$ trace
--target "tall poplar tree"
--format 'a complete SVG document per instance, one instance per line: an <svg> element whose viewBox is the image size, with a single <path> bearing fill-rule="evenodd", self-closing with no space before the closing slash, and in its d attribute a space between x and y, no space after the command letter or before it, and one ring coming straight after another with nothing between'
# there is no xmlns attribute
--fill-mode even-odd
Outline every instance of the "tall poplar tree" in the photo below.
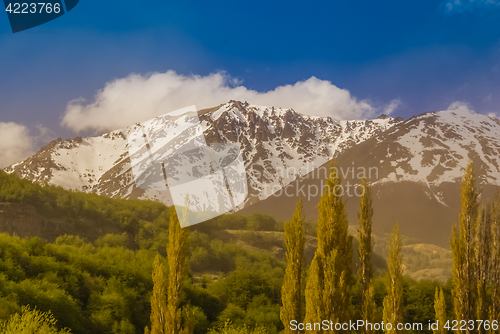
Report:
<svg viewBox="0 0 500 334"><path fill-rule="evenodd" d="M461 212L459 216L459 226L453 228L453 233L451 245L453 256L453 288L452 292L453 296L455 320L461 321L463 320L468 321L474 319L474 303L473 292L476 288L475 283L475 271L474 258L475 260L474 247L475 239L473 235L475 231L475 225L477 221L478 209L478 194L475 181L474 168L471 160L469 160L461 188ZM469 330L467 326L466 333L468 334Z"/></svg>
<svg viewBox="0 0 500 334"><path fill-rule="evenodd" d="M373 271L371 259L373 246L372 237L372 220L373 212L370 186L367 183L366 178L363 178L361 186L364 190L363 195L360 200L360 205L358 235L359 243L360 265L358 271L358 275L361 287L361 306L362 320L369 323L373 323L376 306L374 300ZM362 329L362 333L370 334L374 332L373 330L366 329L366 326Z"/></svg>
<svg viewBox="0 0 500 334"><path fill-rule="evenodd" d="M445 297L442 288L436 288L435 295L434 307L435 313L435 319L438 323L438 329L433 331L434 334L446 334L447 330L443 327L446 325L447 318L446 311L446 306Z"/></svg>
<svg viewBox="0 0 500 334"><path fill-rule="evenodd" d="M182 293L182 281L187 269L185 260L188 243L189 231L189 226L182 229L175 210L171 210L171 213L169 227L169 242L167 248L167 253L169 270L168 275L168 292L167 303L166 326L165 334L179 334L181 330L181 313L180 304Z"/></svg>
<svg viewBox="0 0 500 334"><path fill-rule="evenodd" d="M487 320L489 317L489 310L491 303L491 296L489 293L488 289L491 282L492 270L491 266L492 262L491 256L492 250L492 214L493 208L490 204L480 208L476 225L475 236L475 250L476 281L476 307L475 319ZM481 334L485 332L483 325L478 329L478 333ZM498 284L498 282L494 282L494 284Z"/></svg>
<svg viewBox="0 0 500 334"><path fill-rule="evenodd" d="M399 233L399 224L396 224L392 236L390 246L390 253L388 261L388 272L386 278L386 286L388 294L384 299L383 304L384 308L383 313L383 319L386 324L386 329L385 333L391 334L394 333L402 333L403 331L397 329L397 324L403 322L403 292L402 269L402 257L401 253L402 245L401 239ZM388 329L387 323L392 323L392 328Z"/></svg>
<svg viewBox="0 0 500 334"><path fill-rule="evenodd" d="M326 319L323 294L324 290L324 283L325 279L324 274L324 261L322 253L316 251L309 270L309 276L306 285L305 297L306 299L306 306L305 323L319 323ZM311 330L310 333L321 333L321 331Z"/></svg>
<svg viewBox="0 0 500 334"><path fill-rule="evenodd" d="M280 312L280 317L285 328L284 333L299 333L290 329L290 321L294 320L301 321L302 313L302 290L303 284L302 280L303 270L303 259L305 239L304 222L302 199L300 199L296 206L296 211L293 216L291 221L284 223L284 240L286 248L286 255L287 265L284 278L284 283L282 287L282 306Z"/></svg>
<svg viewBox="0 0 500 334"><path fill-rule="evenodd" d="M491 286L492 290L491 294L492 294L490 310L490 319L500 319L500 285L497 283L500 282L500 195L497 191L495 198L492 215L492 235L491 258L492 256L491 265L491 280L493 284Z"/></svg>
<svg viewBox="0 0 500 334"><path fill-rule="evenodd" d="M311 266L309 278L306 287L306 322L316 322L326 319L336 322L349 322L351 314L350 304L352 283L352 237L348 233L348 222L345 210L345 204L342 199L343 191L337 166L333 162L330 166L330 174L326 182L325 189L318 207L319 215L317 228L318 246Z"/></svg>
<svg viewBox="0 0 500 334"><path fill-rule="evenodd" d="M166 297L166 280L163 269L163 265L161 261L161 256L157 254L154 261L152 278L153 280L153 294L151 300L151 313L150 317L151 321L151 327L150 334L165 334L165 327L166 323L165 318L167 310Z"/></svg>

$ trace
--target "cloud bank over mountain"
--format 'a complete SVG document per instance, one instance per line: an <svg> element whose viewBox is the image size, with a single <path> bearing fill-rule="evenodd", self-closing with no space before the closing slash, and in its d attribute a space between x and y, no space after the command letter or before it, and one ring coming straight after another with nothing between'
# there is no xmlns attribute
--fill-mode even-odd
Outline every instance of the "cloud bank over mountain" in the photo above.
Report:
<svg viewBox="0 0 500 334"><path fill-rule="evenodd" d="M52 131L45 127L40 125L32 128L13 122L0 122L0 169L21 161L32 155L42 146L47 144L50 140L54 139L55 135Z"/></svg>
<svg viewBox="0 0 500 334"><path fill-rule="evenodd" d="M12 122L6 123L1 122L0 125L0 168L6 167L14 163L21 161L25 159L34 153L34 140L30 135L27 127Z"/></svg>
<svg viewBox="0 0 500 334"><path fill-rule="evenodd" d="M155 73L144 75L132 74L109 83L95 94L94 102L81 99L72 101L68 104L61 124L76 132L88 131L103 132L122 128L189 105L196 105L198 109L207 108L233 100L247 101L251 104L291 108L302 114L318 116L330 116L338 120L371 118L381 113L391 114L401 103L397 98L384 105L379 105L369 100L361 100L351 95L348 90L339 88L329 81L314 77L288 85L281 86L266 92L259 92L247 88L239 81L223 72L214 73L206 76L178 74L172 70L165 73Z"/></svg>

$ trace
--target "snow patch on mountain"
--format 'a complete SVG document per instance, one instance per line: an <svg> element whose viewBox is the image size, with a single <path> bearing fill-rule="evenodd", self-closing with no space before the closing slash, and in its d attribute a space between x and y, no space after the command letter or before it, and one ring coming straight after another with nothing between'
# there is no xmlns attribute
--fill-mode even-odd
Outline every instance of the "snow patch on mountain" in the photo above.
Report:
<svg viewBox="0 0 500 334"><path fill-rule="evenodd" d="M424 182L431 186L436 186L444 182L457 182L462 178L469 157L473 160L480 183L485 184L500 185L500 120L467 110L457 109L426 113L412 118L400 124L385 135L389 138L394 137L389 147L387 157L391 157L392 173L378 182L392 182L405 181ZM380 142L385 138L380 138Z"/></svg>

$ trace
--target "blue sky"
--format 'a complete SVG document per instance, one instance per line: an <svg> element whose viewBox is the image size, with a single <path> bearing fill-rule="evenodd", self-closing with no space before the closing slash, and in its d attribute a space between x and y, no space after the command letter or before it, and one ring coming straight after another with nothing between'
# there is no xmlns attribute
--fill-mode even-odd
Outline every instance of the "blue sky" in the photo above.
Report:
<svg viewBox="0 0 500 334"><path fill-rule="evenodd" d="M198 75L203 77L220 71L248 89L263 92L316 77L348 91L355 99L368 101L380 111L393 100L401 101L391 116L409 117L422 112L445 109L454 101L465 101L479 113L500 113L500 0L398 1L308 1L275 0L201 1L190 0L176 1L103 1L81 0L77 7L66 15L44 25L16 34L11 32L6 13L0 15L0 122L14 122L32 129L39 125L49 129L54 136L71 137L75 135L74 128L62 126L61 121L70 101L83 97L90 104L96 93L108 83L134 73L143 75L171 70L182 76Z"/></svg>

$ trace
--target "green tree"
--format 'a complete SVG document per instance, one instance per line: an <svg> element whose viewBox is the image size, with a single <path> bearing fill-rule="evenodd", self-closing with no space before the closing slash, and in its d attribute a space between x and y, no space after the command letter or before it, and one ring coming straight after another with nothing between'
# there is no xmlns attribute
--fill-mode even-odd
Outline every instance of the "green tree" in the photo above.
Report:
<svg viewBox="0 0 500 334"><path fill-rule="evenodd" d="M475 236L476 240L474 246L475 258L476 295L476 319L487 320L489 315L489 310L491 303L491 296L487 290L490 284L492 268L491 269L492 235L492 213L493 209L491 205L487 205L480 208L476 226ZM482 325L477 332L481 334L485 332ZM498 284L498 282L493 282L494 284Z"/></svg>
<svg viewBox="0 0 500 334"><path fill-rule="evenodd" d="M181 331L182 334L193 334L196 322L195 315L195 309L189 304L185 306L184 306L182 310L182 312L184 316L184 325L182 330Z"/></svg>
<svg viewBox="0 0 500 334"><path fill-rule="evenodd" d="M302 199L300 199L296 206L296 210L291 221L285 223L284 228L284 238L286 249L286 253L287 265L284 278L284 283L282 287L282 306L280 312L280 317L285 329L284 333L293 333L289 325L291 320L300 320L302 315L302 281L303 257L305 240L304 221Z"/></svg>
<svg viewBox="0 0 500 334"><path fill-rule="evenodd" d="M317 251L312 261L309 271L309 276L307 281L305 294L306 300L306 307L305 322L310 323L319 323L323 320L326 319L323 295L324 280L324 262L323 255ZM314 333L319 333L319 331L311 331Z"/></svg>
<svg viewBox="0 0 500 334"><path fill-rule="evenodd" d="M189 231L189 227L182 228L176 213L175 210L171 210L169 229L169 242L167 248L167 253L169 269L168 276L168 294L167 303L166 326L165 334L179 334L181 330L181 310L180 305L182 294L182 282L187 269L186 264L186 254L188 243Z"/></svg>
<svg viewBox="0 0 500 334"><path fill-rule="evenodd" d="M51 312L42 312L36 309L32 310L27 306L22 308L21 314L17 313L10 317L8 321L0 324L0 333L5 334L68 334L72 332L66 328L59 330L56 326L57 321L54 318Z"/></svg>
<svg viewBox="0 0 500 334"><path fill-rule="evenodd" d="M151 299L151 334L165 334L166 324L165 317L167 312L166 293L166 281L163 269L163 265L161 260L161 256L157 254L154 261L152 278L153 280L153 293Z"/></svg>
<svg viewBox="0 0 500 334"><path fill-rule="evenodd" d="M213 329L208 333L211 334L268 334L268 332L265 328L259 327L252 329L245 325L243 326L236 326L229 321L226 321L224 325L217 329Z"/></svg>
<svg viewBox="0 0 500 334"><path fill-rule="evenodd" d="M435 319L438 323L438 329L433 331L434 334L445 334L448 332L447 331L444 327L446 323L447 319L446 310L446 306L445 297L442 288L437 289L439 288L436 287L435 296L434 306L435 314Z"/></svg>
<svg viewBox="0 0 500 334"><path fill-rule="evenodd" d="M490 279L493 284L491 284L491 303L489 313L490 320L499 319L500 317L500 285L497 283L500 282L500 194L496 192L492 215L491 232L492 237L491 244L491 275Z"/></svg>
<svg viewBox="0 0 500 334"><path fill-rule="evenodd" d="M364 190L364 193L360 200L359 224L358 233L359 244L360 264L358 271L358 276L360 281L361 291L361 307L362 319L367 323L373 323L376 307L374 299L373 272L371 258L373 246L372 239L372 220L373 212L370 186L367 183L366 178L363 178L361 186ZM363 333L369 334L373 333L373 330L366 329L362 329Z"/></svg>
<svg viewBox="0 0 500 334"><path fill-rule="evenodd" d="M386 283L387 295L384 299L383 304L384 308L383 313L383 319L386 324L386 333L390 334L395 333L402 333L403 331L397 329L397 324L402 323L403 317L403 288L402 265L402 257L401 253L402 245L401 239L399 233L399 224L396 224L392 236L390 246L390 253L388 261L388 272L386 278ZM392 327L389 329L388 323L392 324Z"/></svg>
<svg viewBox="0 0 500 334"><path fill-rule="evenodd" d="M315 322L326 319L336 322L349 322L351 313L352 263L352 237L348 233L348 222L345 210L345 204L342 199L343 188L337 166L333 162L330 166L330 174L318 207L319 215L317 228L318 246L311 266L310 273L306 286L306 322Z"/></svg>
<svg viewBox="0 0 500 334"><path fill-rule="evenodd" d="M453 228L453 233L451 245L453 256L453 288L452 292L453 298L455 320L462 321L466 321L473 320L474 312L473 313L474 303L473 292L476 288L475 284L475 271L474 258L475 260L474 247L475 239L473 236L478 213L478 198L479 194L476 188L474 170L474 168L471 160L469 160L461 188L461 212L459 216L459 226ZM466 333L468 334L469 330L467 326Z"/></svg>

